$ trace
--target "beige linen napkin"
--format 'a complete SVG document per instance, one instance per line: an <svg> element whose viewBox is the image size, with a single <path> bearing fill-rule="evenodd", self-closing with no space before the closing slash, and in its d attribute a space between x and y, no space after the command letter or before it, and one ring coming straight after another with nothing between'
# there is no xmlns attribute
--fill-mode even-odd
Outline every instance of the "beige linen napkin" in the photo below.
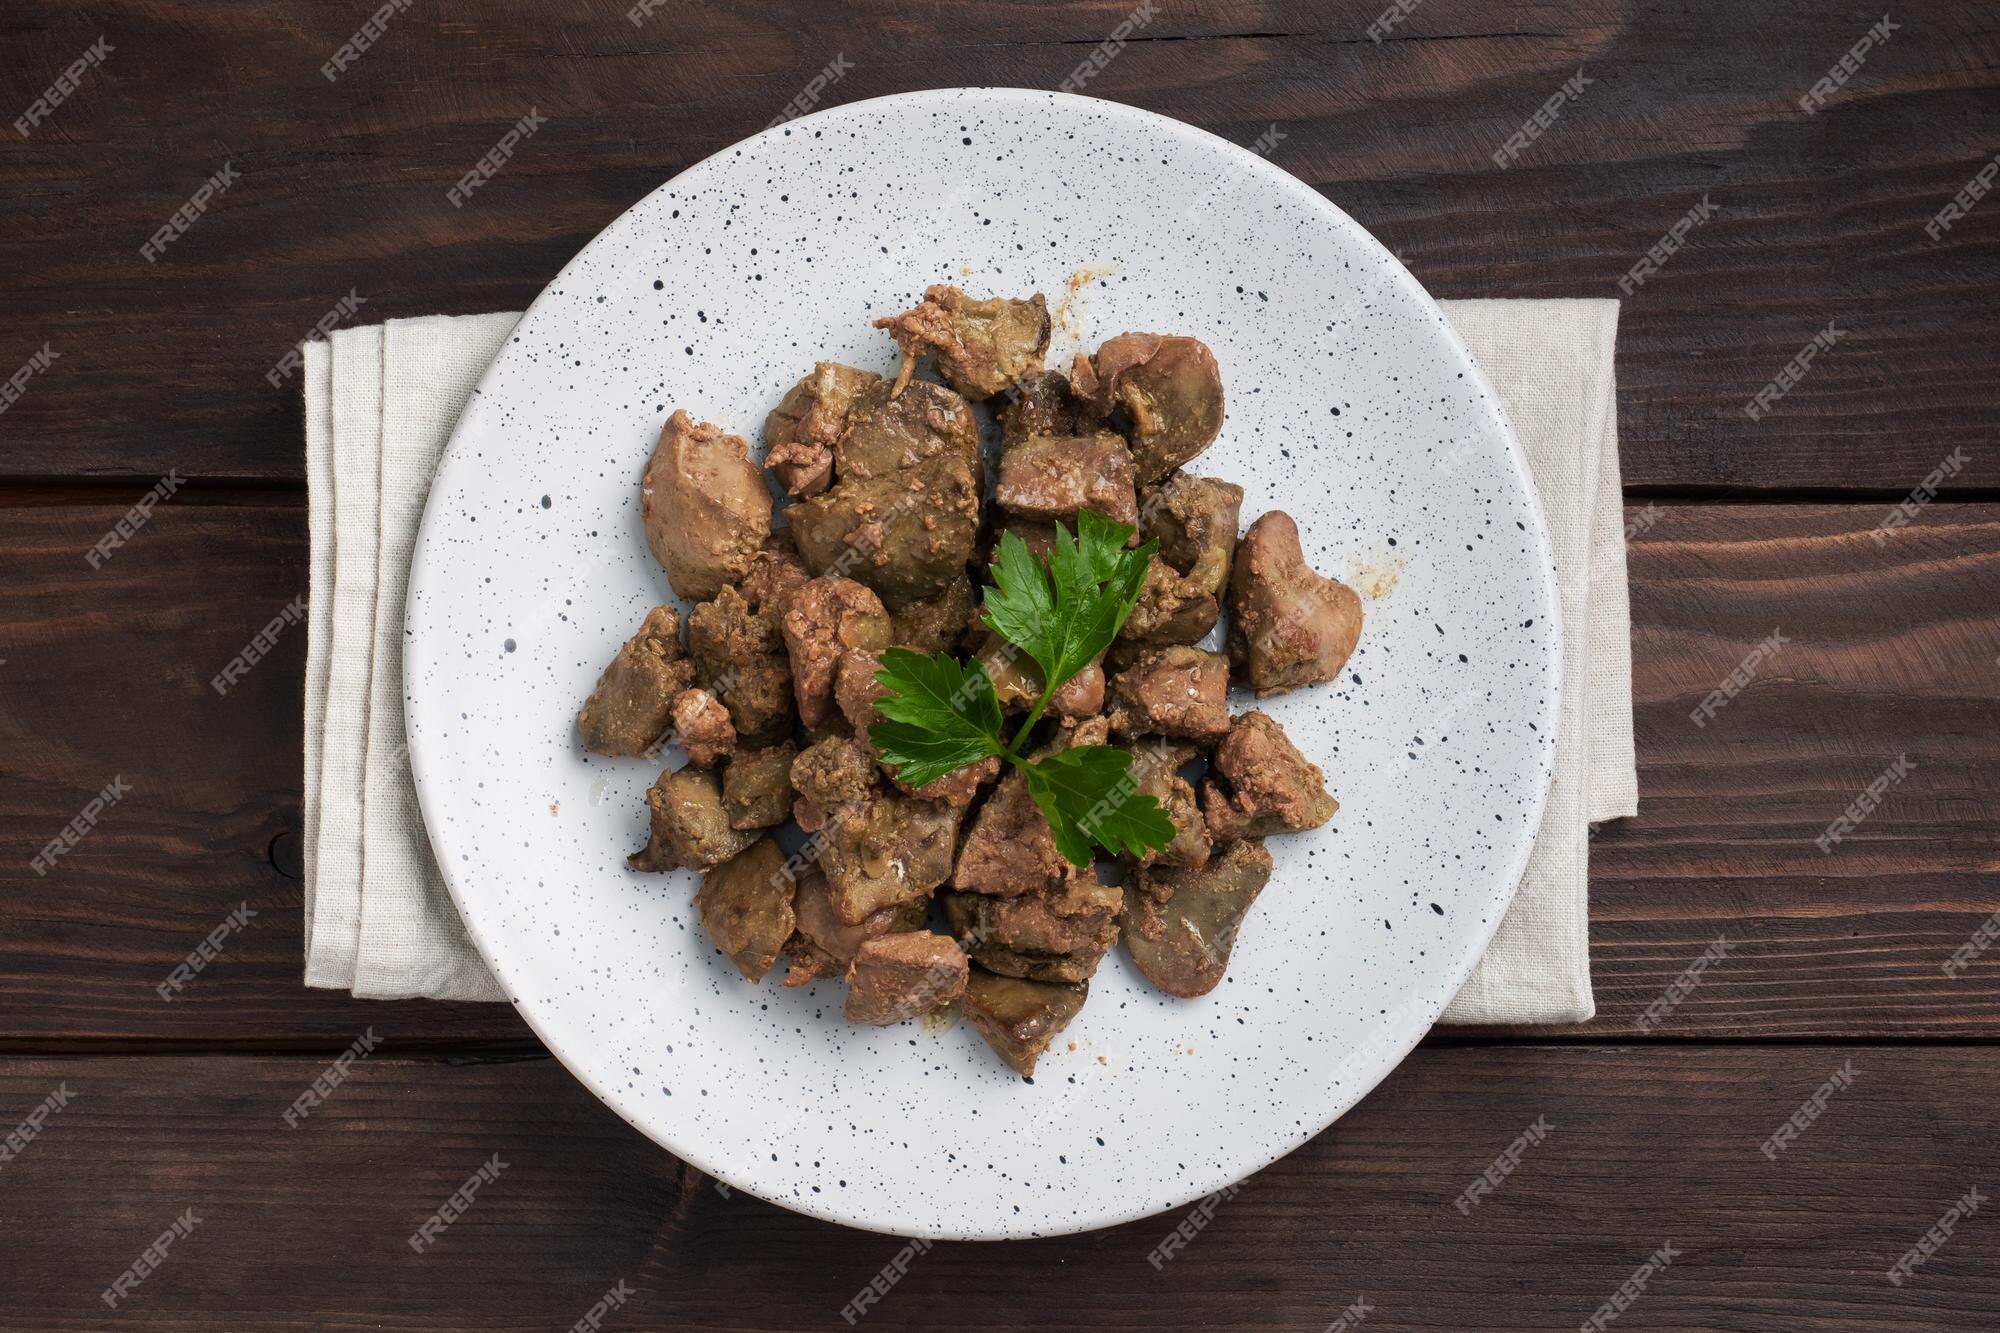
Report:
<svg viewBox="0 0 2000 1333"><path fill-rule="evenodd" d="M1516 895L1484 957L1439 1019L1446 1024L1580 1023L1594 1016L1588 953L1588 854L1591 823L1636 814L1628 593L1621 480L1617 448L1614 356L1618 303L1614 300L1473 300L1440 303L1499 395L1529 463L1546 514L1556 570L1564 640L1563 684L1554 776L1536 842Z"/></svg>
<svg viewBox="0 0 2000 1333"><path fill-rule="evenodd" d="M505 999L468 939L432 859L408 772L401 701L405 585L417 527L440 453L462 407L519 315L417 318L343 331L306 347L304 387L311 526L311 612L305 712L305 982L370 998ZM1592 1016L1586 917L1589 824L1636 813L1627 592L1613 365L1618 302L1606 300L1443 301L1444 311L1496 387L1520 438L1547 512L1560 588L1566 662L1556 770L1542 826L1519 891L1488 952L1442 1018L1451 1023L1573 1022Z"/></svg>
<svg viewBox="0 0 2000 1333"><path fill-rule="evenodd" d="M309 642L305 716L305 984L348 990L362 998L507 999L466 935L432 856L410 776L402 710L402 638L408 569L430 483L453 424L519 315L424 318L338 331L329 342L307 343L304 372L311 545Z"/></svg>

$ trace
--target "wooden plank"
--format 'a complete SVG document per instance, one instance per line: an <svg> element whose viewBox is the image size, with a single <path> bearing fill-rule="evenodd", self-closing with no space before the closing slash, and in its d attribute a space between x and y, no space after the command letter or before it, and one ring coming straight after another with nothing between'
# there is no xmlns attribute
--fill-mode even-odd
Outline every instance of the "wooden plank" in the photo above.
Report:
<svg viewBox="0 0 2000 1333"><path fill-rule="evenodd" d="M1656 1030L1663 1036L1994 1035L2000 1014L2000 951L1951 977L1943 967L1998 905L1993 874L2000 857L2000 559L2000 507L1937 504L1878 544L1872 533L1886 506L1663 505L1630 546L1635 704L1642 801L1637 819L1603 826L1592 847L1592 946L1599 1019L1577 1032L1636 1037L1635 1022L1708 947L1726 936L1724 956ZM1912 765L1858 829L1822 851L1817 841L1871 783L1905 756ZM1750 684L1698 723L1691 715L1775 632L1777 654L1752 665ZM1648 523L1646 507L1629 505L1628 525Z"/></svg>
<svg viewBox="0 0 2000 1333"><path fill-rule="evenodd" d="M1615 1326L1648 1329L1966 1329L2000 1322L2000 1229L1982 1206L1900 1287L1885 1274L1968 1189L1990 1193L1999 1138L1988 1100L1968 1093L2000 1077L1995 1049L1859 1046L1793 1048L1516 1046L1422 1049L1337 1126L1247 1182L1157 1268L1148 1258L1190 1210L1084 1236L1007 1244L935 1244L861 1318L881 1329L1324 1329L1358 1299L1370 1307L1363 1329L1576 1329L1664 1244L1673 1254ZM153 1239L191 1208L199 1222L120 1306L116 1319L162 1329L513 1329L569 1327L621 1281L632 1295L605 1327L745 1331L848 1327L840 1312L902 1249L902 1241L805 1219L687 1173L547 1060L461 1066L402 1061L384 1052L365 1060L295 1131L280 1116L323 1066L306 1058L82 1058L0 1061L0 1103L10 1123L62 1089L69 1100L5 1169L0 1215L10 1246L0 1273L0 1327L51 1332L107 1326L100 1294ZM499 1173L424 1254L405 1243L433 1210L496 1153ZM1542 1127L1498 1186L1462 1213L1454 1202L1530 1126ZM1818 1119L1771 1159L1759 1145L1842 1069Z"/></svg>
<svg viewBox="0 0 2000 1333"><path fill-rule="evenodd" d="M222 696L210 680L306 587L305 513L297 503L208 504L185 494L166 501L128 543L93 570L85 556L126 507L0 507L0 842L8 848L0 881L0 1043L116 1047L194 1042L206 1049L344 1046L369 1023L423 1047L474 1040L538 1049L509 1005L372 1004L300 987L302 883L298 877L304 625L282 629L271 652ZM129 787L74 848L40 872L30 862L103 788L117 781ZM155 988L241 904L256 914L224 941L219 955L169 1001Z"/></svg>
<svg viewBox="0 0 2000 1333"><path fill-rule="evenodd" d="M1636 706L1642 795L1639 818L1603 828L1594 847L1592 927L1598 1020L1574 1031L1623 1041L1663 990L1720 935L1731 951L1655 1030L1658 1037L2000 1036L2000 948L1950 978L1942 966L1993 910L2000 842L2000 506L1937 503L1879 546L1870 536L1882 506L1631 505ZM342 1049L366 1023L421 1047L535 1048L505 1006L372 1005L299 989L301 885L293 873L299 824L303 630L294 629L224 698L208 680L304 586L304 511L256 496L214 506L199 492L171 500L98 571L83 556L123 509L99 506L0 507L0 658L0 840L12 849L0 872L0 1048ZM45 877L27 862L104 785L121 776L133 790ZM154 991L172 967L244 901L260 915L170 1004ZM1814 839L1901 754L1917 765L1855 833L1824 855ZM1746 688L1697 728L1688 716L1775 629L1786 639Z"/></svg>
<svg viewBox="0 0 2000 1333"><path fill-rule="evenodd" d="M1159 0L1158 13L1086 88L1249 142L1275 123L1285 136L1271 157L1354 213L1441 296L1601 296L1702 197L1720 207L1626 304L1620 361L1627 480L1644 485L1905 492L1960 446L1970 460L1950 485L1991 494L2000 344L1990 337L1990 295L2000 277L2000 208L1978 209L1935 242L1923 226L1990 157L2000 134L1992 8L1960 0L1920 0L1820 114L1805 116L1795 102L1877 19L1876 11L1795 0L1763 5L1428 1L1378 43L1369 38L1380 7ZM353 319L521 308L591 235L673 173L760 127L838 52L855 66L823 94L828 105L918 87L994 83L1056 87L1133 8L1128 2L667 4L636 26L623 5L497 0L472 24L420 5L404 11L335 83L319 72L367 10L286 0L257 8L115 0L89 8L27 0L0 16L20 104L104 34L116 49L30 137L6 148L11 187L0 200L0 376L45 346L59 356L0 418L0 476L301 478L296 381L266 382L286 350L350 292L367 300ZM443 192L530 106L550 120L473 206L454 210ZM1770 415L1752 422L1741 409L1829 321L1844 335ZM225 162L242 176L154 263L139 248ZM1506 171L1490 157L1580 67L1593 82Z"/></svg>

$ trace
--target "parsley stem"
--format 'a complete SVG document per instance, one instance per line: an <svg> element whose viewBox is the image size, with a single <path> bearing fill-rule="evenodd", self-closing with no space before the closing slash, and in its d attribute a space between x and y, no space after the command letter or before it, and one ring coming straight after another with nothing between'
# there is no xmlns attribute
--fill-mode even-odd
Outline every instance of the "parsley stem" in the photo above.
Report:
<svg viewBox="0 0 2000 1333"><path fill-rule="evenodd" d="M1022 744L1042 717L1055 691L1052 686L1045 685L1040 697L1029 713L1006 751L1006 757L1011 760L1016 757Z"/></svg>

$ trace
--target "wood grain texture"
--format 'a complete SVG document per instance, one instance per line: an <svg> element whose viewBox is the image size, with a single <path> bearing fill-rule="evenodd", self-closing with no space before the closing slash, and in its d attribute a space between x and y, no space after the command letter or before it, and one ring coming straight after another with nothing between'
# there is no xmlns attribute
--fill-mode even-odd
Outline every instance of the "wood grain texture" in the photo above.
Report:
<svg viewBox="0 0 2000 1333"><path fill-rule="evenodd" d="M0 506L0 822L0 1044L40 1043L69 1049L193 1042L206 1049L346 1046L368 1023L419 1048L472 1040L536 1048L508 1005L372 1004L300 986L302 884L298 876L304 625L281 630L273 650L222 696L209 683L305 586L305 510L295 503L204 503L205 496L169 498L135 536L94 571L84 557L126 507ZM155 987L241 904L255 914L186 988L164 1001ZM39 874L30 860L114 779L131 787L72 849Z"/></svg>
<svg viewBox="0 0 2000 1333"><path fill-rule="evenodd" d="M1924 0L1896 11L1897 30L1817 115L1802 114L1796 99L1866 32L1878 10L1797 0L1767 5L1427 1L1378 44L1367 32L1382 6L1252 0L1157 0L1158 13L1086 88L1250 143L1273 124L1285 135L1271 156L1367 224L1439 296L1608 296L1643 252L1704 196L1721 210L1626 301L1619 358L1627 482L1645 486L1902 494L1961 446L1970 461L1949 484L1969 495L1994 494L2000 345L1991 335L1991 295L2000 279L2000 205L1979 208L1934 242L1923 226L1991 156L2000 136L2000 16L1979 0ZM0 13L0 100L20 109L101 34L116 48L28 139L0 131L0 378L45 345L58 357L0 418L0 476L302 478L296 383L265 381L286 351L349 292L366 300L353 319L520 308L603 225L678 170L760 128L838 53L855 67L825 92L826 105L916 88L981 83L1055 88L1133 8L1127 0L792 3L670 0L636 26L621 3L496 0L470 15L413 5L334 83L319 70L374 7L276 0L254 6L19 0ZM531 106L549 121L462 210L444 192ZM1741 408L1829 321L1845 334L1771 414L1753 423ZM242 176L154 263L139 248L225 162ZM1592 82L1506 171L1490 157L1580 67Z"/></svg>
<svg viewBox="0 0 2000 1333"><path fill-rule="evenodd" d="M1976 1186L1989 1195L2000 1134L1985 1089L2000 1075L2000 1051L1862 1046L1779 1049L1507 1046L1420 1051L1340 1123L1220 1201L1188 1245L1156 1267L1147 1259L1190 1209L1081 1237L1018 1243L934 1245L858 1323L880 1329L1323 1330L1357 1299L1370 1305L1366 1330L1576 1329L1663 1244L1676 1253L1614 1328L1909 1331L1992 1327L2000 1318L2000 1231L1984 1206L1900 1289L1884 1275L1954 1201ZM315 1059L201 1057L0 1061L0 1107L24 1114L60 1086L70 1099L1 1175L0 1328L48 1332L140 1324L155 1329L566 1329L621 1280L634 1293L607 1329L762 1330L846 1329L841 1311L900 1251L902 1241L807 1220L736 1192L727 1197L621 1122L550 1060L457 1066L400 1061L385 1053L367 1059L294 1131L280 1117L323 1066ZM112 1318L98 1294L185 1209L201 1220ZM406 1238L494 1153L504 1166L426 1253ZM1806 1132L1771 1160L1759 1146L1843 1065L1853 1076ZM1538 1120L1546 1131L1492 1193L1461 1214L1453 1200Z"/></svg>
<svg viewBox="0 0 2000 1333"><path fill-rule="evenodd" d="M1575 1033L1635 1040L1634 1021L1718 935L1734 950L1655 1032L1658 1037L2000 1036L2000 948L1951 979L1941 966L2000 902L2000 507L1939 502L1880 545L1870 537L1882 505L1633 504L1631 560L1641 815L1602 829L1593 849L1592 938L1599 1017ZM274 864L298 855L303 628L295 629L226 697L207 682L304 584L303 508L249 496L216 506L201 493L171 500L99 571L83 555L123 509L74 505L0 507L0 658L0 945L0 1049L342 1049L367 1022L419 1049L536 1049L524 1026L503 1006L372 1005L299 989L301 884ZM134 788L49 875L35 875L27 861L114 775ZM172 1004L154 992L168 971L242 901L260 914ZM1813 842L1871 780L1902 754L1917 765L1850 838L1826 855ZM1774 629L1787 640L1747 687L1699 728L1687 716Z"/></svg>
<svg viewBox="0 0 2000 1333"><path fill-rule="evenodd" d="M1636 1037L1635 1020L1719 936L1730 952L1656 1030L1656 1036L1766 1037L1869 1033L1990 1036L2000 1030L2000 956L1948 978L1942 966L2000 901L2000 506L1937 504L1878 544L1873 534L1886 506L1661 505L1630 547L1636 737L1641 787L1638 818L1602 826L1592 848L1592 944L1598 1020L1575 1031ZM1899 757L1914 765L1854 832L1824 853L1815 841ZM1747 685L1698 724L1690 715L1774 632L1784 640ZM1628 505L1628 525L1647 523L1647 508Z"/></svg>

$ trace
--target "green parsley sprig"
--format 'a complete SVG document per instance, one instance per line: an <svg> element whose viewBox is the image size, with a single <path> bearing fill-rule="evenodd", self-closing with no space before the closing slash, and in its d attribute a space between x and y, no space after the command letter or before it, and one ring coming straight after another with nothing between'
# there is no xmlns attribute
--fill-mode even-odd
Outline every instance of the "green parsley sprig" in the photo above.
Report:
<svg viewBox="0 0 2000 1333"><path fill-rule="evenodd" d="M1154 797L1136 793L1128 751L1105 745L1076 746L1036 760L1019 753L1057 690L1106 651L1135 606L1157 542L1128 551L1132 529L1083 510L1075 534L1059 523L1048 559L1038 560L1016 533L1004 533L994 557L982 622L1037 663L1044 679L1041 693L1010 741L1004 738L1004 717L992 682L981 663L893 647L884 652L876 680L890 691L875 702L884 720L871 725L869 737L899 779L916 788L988 757L998 757L1021 773L1063 856L1077 866L1091 865L1095 847L1137 855L1167 847L1176 830Z"/></svg>

